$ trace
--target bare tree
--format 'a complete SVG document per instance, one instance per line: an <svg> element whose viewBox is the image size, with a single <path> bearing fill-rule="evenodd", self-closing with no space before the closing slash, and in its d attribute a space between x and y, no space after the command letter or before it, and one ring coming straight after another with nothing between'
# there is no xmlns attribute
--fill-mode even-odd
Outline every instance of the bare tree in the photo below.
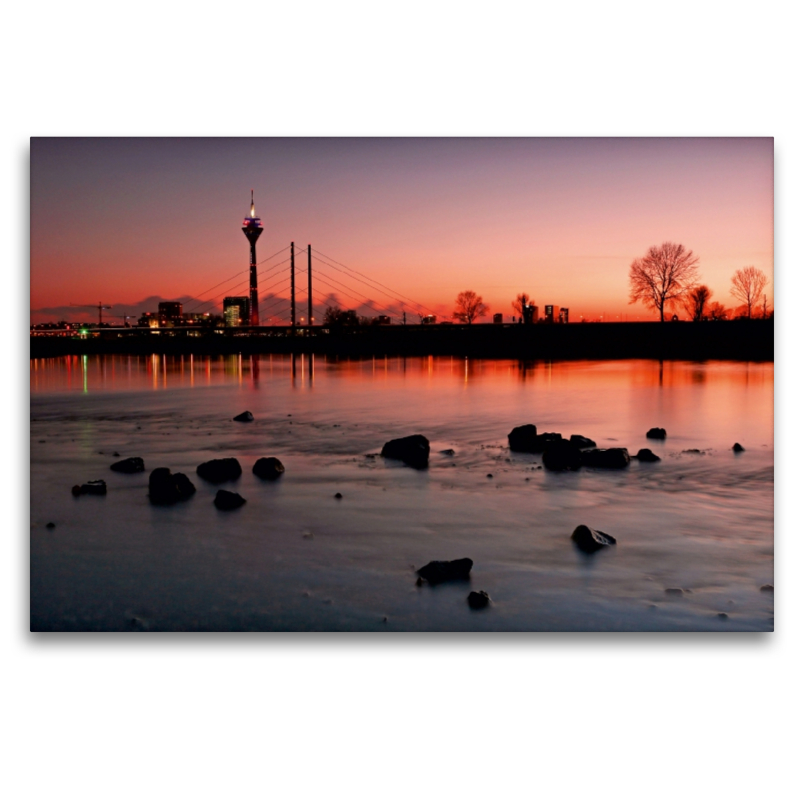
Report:
<svg viewBox="0 0 800 800"><path fill-rule="evenodd" d="M512 308L521 316L525 315L524 314L525 307L534 303L533 299L526 293L524 292L517 295L516 299L512 303Z"/></svg>
<svg viewBox="0 0 800 800"><path fill-rule="evenodd" d="M684 299L684 307L691 320L696 322L704 319L706 308L713 293L706 285L699 285L690 290L686 295Z"/></svg>
<svg viewBox="0 0 800 800"><path fill-rule="evenodd" d="M767 283L767 277L764 272L753 266L748 266L735 271L732 281L731 295L746 306L747 317L752 318L753 307L760 301L764 289Z"/></svg>
<svg viewBox="0 0 800 800"><path fill-rule="evenodd" d="M680 301L697 283L698 277L697 265L699 260L691 250L686 250L683 245L666 242L659 247L651 247L643 258L634 260L630 267L630 303L641 302L647 307L653 308L659 312L661 322L664 322L664 313L665 307Z"/></svg>
<svg viewBox="0 0 800 800"><path fill-rule="evenodd" d="M454 319L467 324L471 324L478 318L486 315L489 311L488 305L484 304L482 297L478 295L473 291L467 290L459 293L456 300L456 305L453 314Z"/></svg>
<svg viewBox="0 0 800 800"><path fill-rule="evenodd" d="M706 318L711 321L715 321L728 320L730 311L722 304L718 302L713 302L708 305Z"/></svg>
<svg viewBox="0 0 800 800"><path fill-rule="evenodd" d="M760 303L761 313L761 319L768 319L772 317L773 311L772 307L769 305L766 294L762 294L762 299Z"/></svg>

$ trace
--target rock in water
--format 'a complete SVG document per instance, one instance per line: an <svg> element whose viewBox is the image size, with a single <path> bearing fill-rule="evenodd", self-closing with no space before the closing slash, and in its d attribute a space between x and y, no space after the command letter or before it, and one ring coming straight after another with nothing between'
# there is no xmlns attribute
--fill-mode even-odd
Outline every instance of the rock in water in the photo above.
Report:
<svg viewBox="0 0 800 800"><path fill-rule="evenodd" d="M580 468L581 464L581 452L576 445L564 440L549 443L541 458L546 469L555 471L576 470Z"/></svg>
<svg viewBox="0 0 800 800"><path fill-rule="evenodd" d="M621 469L627 467L630 462L630 457L626 448L609 448L607 449L591 449L582 451L581 456L581 461L584 466L605 468L612 469Z"/></svg>
<svg viewBox="0 0 800 800"><path fill-rule="evenodd" d="M587 437L579 435L570 435L570 443L581 449L586 448L593 448L597 447L596 442Z"/></svg>
<svg viewBox="0 0 800 800"><path fill-rule="evenodd" d="M662 440L666 439L667 434L665 429L655 427L657 428L651 428L646 434L646 438L653 439Z"/></svg>
<svg viewBox="0 0 800 800"><path fill-rule="evenodd" d="M471 609L476 610L485 608L489 605L490 597L487 592L483 591L476 592L474 591L468 595L467 601Z"/></svg>
<svg viewBox="0 0 800 800"><path fill-rule="evenodd" d="M742 445L738 443L738 442L734 444L732 448L733 452L737 453L744 452L745 449Z"/></svg>
<svg viewBox="0 0 800 800"><path fill-rule="evenodd" d="M469 574L474 562L468 558L464 558L451 561L433 561L416 571L419 576L431 584L435 584L453 580L465 580L469 578Z"/></svg>
<svg viewBox="0 0 800 800"><path fill-rule="evenodd" d="M143 459L139 457L130 457L114 463L110 465L110 469L113 471L129 474L131 474L145 471L145 465Z"/></svg>
<svg viewBox="0 0 800 800"><path fill-rule="evenodd" d="M644 448L639 450L635 457L636 458L643 462L656 462L662 460L658 456L653 453L650 449Z"/></svg>
<svg viewBox="0 0 800 800"><path fill-rule="evenodd" d="M275 480L284 474L285 470L284 466L280 460L274 457L267 457L263 458L259 458L254 465L252 471L258 477L268 480Z"/></svg>
<svg viewBox="0 0 800 800"><path fill-rule="evenodd" d="M214 500L214 504L218 510L233 510L238 508L245 504L246 500L242 496L237 493L224 490L218 490Z"/></svg>
<svg viewBox="0 0 800 800"><path fill-rule="evenodd" d="M240 464L236 458L224 458L222 459L214 459L203 463L197 467L196 472L202 478L212 483L218 483L236 479L243 473Z"/></svg>
<svg viewBox="0 0 800 800"><path fill-rule="evenodd" d="M760 591L763 592L767 592L769 593L774 592L774 586L770 584L765 584L760 587Z"/></svg>
<svg viewBox="0 0 800 800"><path fill-rule="evenodd" d="M524 425L513 429L508 436L510 449L515 452L538 453L543 453L551 443L564 441L560 433L552 432L546 432L541 434L537 434L535 425Z"/></svg>
<svg viewBox="0 0 800 800"><path fill-rule="evenodd" d="M245 422L250 422L254 421L254 417L250 411L245 411L240 414L234 417L232 421Z"/></svg>
<svg viewBox="0 0 800 800"><path fill-rule="evenodd" d="M430 444L425 436L418 434L392 440L383 445L381 456L402 461L412 467L419 469L427 468L430 451Z"/></svg>
<svg viewBox="0 0 800 800"><path fill-rule="evenodd" d="M580 525L574 531L571 537L576 546L585 553L593 553L607 546L616 545L616 539L608 534L592 529L585 525Z"/></svg>
<svg viewBox="0 0 800 800"><path fill-rule="evenodd" d="M531 424L528 424L516 427L508 434L509 447L512 451L523 452L534 452L531 448L537 438L537 429L535 425Z"/></svg>
<svg viewBox="0 0 800 800"><path fill-rule="evenodd" d="M169 468L157 468L152 471L149 477L149 499L152 504L171 504L188 499L195 493L196 489L187 476L181 473L172 474Z"/></svg>
<svg viewBox="0 0 800 800"><path fill-rule="evenodd" d="M74 496L87 495L107 495L107 487L104 480L95 480L93 481L89 481L83 484L73 486L71 491Z"/></svg>

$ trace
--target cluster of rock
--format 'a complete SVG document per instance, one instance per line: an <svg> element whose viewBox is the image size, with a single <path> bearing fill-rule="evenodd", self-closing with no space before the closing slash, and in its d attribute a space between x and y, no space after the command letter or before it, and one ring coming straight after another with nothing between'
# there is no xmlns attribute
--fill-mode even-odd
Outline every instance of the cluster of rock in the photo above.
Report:
<svg viewBox="0 0 800 800"><path fill-rule="evenodd" d="M605 448L598 448L596 442L586 436L574 434L568 440L559 433L553 432L538 433L536 426L531 423L514 428L508 435L509 446L512 451L537 454L541 453L545 468L556 471L577 470L584 466L609 469L625 469L633 457L645 462L655 462L661 459L649 449L640 449L636 456L631 456L626 448L619 447ZM647 435L651 438L664 438L651 436L654 431L666 432L662 429L651 429Z"/></svg>
<svg viewBox="0 0 800 800"><path fill-rule="evenodd" d="M460 581L469 581L470 573L474 562L469 557L450 561L432 561L416 571L418 576L417 585L421 585L426 582L432 586L445 582ZM467 602L470 608L474 610L485 609L490 603L491 599L488 593L484 591L471 591L467 597Z"/></svg>
<svg viewBox="0 0 800 800"><path fill-rule="evenodd" d="M94 480L78 485L73 485L71 492L76 497L83 495L107 495L107 487L104 480Z"/></svg>
<svg viewBox="0 0 800 800"><path fill-rule="evenodd" d="M430 445L428 439L422 435L417 434L391 440L384 445L380 456L401 461L410 466L417 469L424 469L428 467L430 451Z"/></svg>

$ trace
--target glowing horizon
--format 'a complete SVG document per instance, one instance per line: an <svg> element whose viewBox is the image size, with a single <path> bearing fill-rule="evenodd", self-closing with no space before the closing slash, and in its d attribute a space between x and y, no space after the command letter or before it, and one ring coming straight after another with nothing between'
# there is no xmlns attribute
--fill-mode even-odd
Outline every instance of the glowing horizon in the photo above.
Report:
<svg viewBox="0 0 800 800"><path fill-rule="evenodd" d="M247 187L259 190L264 232L258 244L259 261L293 242L303 242L446 317L459 291L471 289L510 321L513 298L528 291L541 311L546 304L570 308L570 319L655 319L655 313L628 302L628 270L632 260L665 241L681 242L698 256L701 280L713 290L713 300L732 308L738 305L729 292L733 271L752 264L768 274L768 300L773 298L773 142L771 138L687 139L31 139L31 322L96 318L91 309L72 308L68 317L40 310L70 309L70 303L98 303L130 310L149 297L176 299L195 297L248 266L249 249L240 232ZM383 307L391 305L388 297L355 282L354 287ZM315 286L315 306L320 307L332 288L321 279ZM320 263L321 273L343 278ZM355 305L339 292L342 307Z"/></svg>

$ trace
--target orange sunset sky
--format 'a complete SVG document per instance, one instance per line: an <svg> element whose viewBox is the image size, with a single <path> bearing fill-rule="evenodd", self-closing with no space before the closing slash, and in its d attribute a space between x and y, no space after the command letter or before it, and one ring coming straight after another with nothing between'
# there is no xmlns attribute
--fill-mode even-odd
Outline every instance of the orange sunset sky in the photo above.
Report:
<svg viewBox="0 0 800 800"><path fill-rule="evenodd" d="M602 139L324 139L35 139L31 140L31 322L96 319L96 312L69 306L102 302L115 308L108 315L154 310L158 300L183 300L185 310L219 296L198 309L219 311L223 294L243 294L250 249L240 227L253 188L264 231L258 243L259 261L294 242L320 251L391 289L387 294L348 279L361 294L350 298L324 277L344 279L322 262L315 290L316 315L331 301L363 313L398 312L397 293L443 316L451 314L457 292L469 288L482 295L492 311L512 315L511 302L519 291L529 291L539 308L549 303L570 308L570 319L656 319L655 313L628 302L628 272L631 261L665 240L682 243L699 257L700 276L723 305L737 305L729 293L732 272L751 263L769 275L768 298L773 299L773 142L772 138ZM240 272L245 272L209 293L210 288ZM275 296L289 296L278 284ZM261 291L273 282L260 280Z"/></svg>

